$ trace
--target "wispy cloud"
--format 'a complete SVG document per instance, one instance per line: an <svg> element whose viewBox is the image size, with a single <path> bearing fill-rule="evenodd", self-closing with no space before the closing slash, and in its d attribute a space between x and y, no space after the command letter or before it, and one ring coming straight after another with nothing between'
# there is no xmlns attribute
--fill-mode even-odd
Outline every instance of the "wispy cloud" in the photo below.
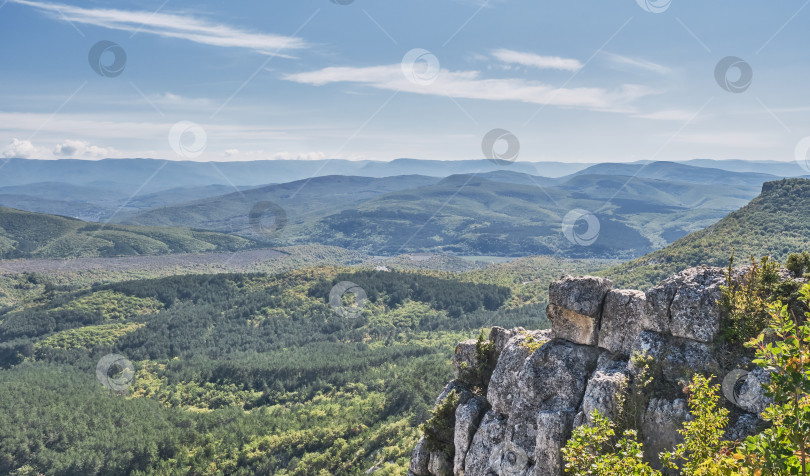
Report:
<svg viewBox="0 0 810 476"><path fill-rule="evenodd" d="M624 69L628 68L639 69L661 74L667 74L671 72L670 68L644 59L626 56L608 52L602 52L601 55L613 65Z"/></svg>
<svg viewBox="0 0 810 476"><path fill-rule="evenodd" d="M557 56L543 56L533 53L521 52L505 49L498 49L491 52L494 58L504 63L513 64L542 69L553 69L571 71L576 71L582 68L583 64L579 60L559 57Z"/></svg>
<svg viewBox="0 0 810 476"><path fill-rule="evenodd" d="M265 55L290 56L284 52L305 48L309 45L301 38L272 34L251 32L222 24L218 24L184 15L110 9L92 9L56 3L21 0L9 0L9 2L25 5L41 10L56 20L96 26L120 31L147 33L163 37L183 39L197 43L220 47L232 47L250 49Z"/></svg>
<svg viewBox="0 0 810 476"><path fill-rule="evenodd" d="M653 120L673 121L686 122L694 119L694 111L672 109L668 110L664 110L641 114L634 115L634 117Z"/></svg>
<svg viewBox="0 0 810 476"><path fill-rule="evenodd" d="M504 101L517 101L527 103L619 112L634 112L629 103L639 98L656 93L653 89L639 85L624 85L615 90L610 91L600 88L556 88L540 82L522 79L483 79L478 71L455 71L441 70L434 82L429 85L419 85L408 80L402 72L401 65L392 65L365 67L331 67L315 71L285 75L283 78L290 81L318 86L335 83L351 83L362 84L379 89L458 98Z"/></svg>

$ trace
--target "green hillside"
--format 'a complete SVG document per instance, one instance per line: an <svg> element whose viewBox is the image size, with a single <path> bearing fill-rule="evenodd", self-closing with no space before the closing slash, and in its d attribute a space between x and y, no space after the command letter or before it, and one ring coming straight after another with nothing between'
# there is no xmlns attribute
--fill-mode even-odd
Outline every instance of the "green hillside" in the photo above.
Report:
<svg viewBox="0 0 810 476"><path fill-rule="evenodd" d="M103 257L137 255L156 255L176 253L233 251L255 247L256 243L248 239L209 231L180 228L161 228L137 226L103 225L60 216L35 213L0 207L0 259L39 258L54 258Z"/></svg>
<svg viewBox="0 0 810 476"><path fill-rule="evenodd" d="M733 212L715 224L705 229L691 234L662 249L640 258L607 270L603 274L615 280L619 285L642 288L655 284L661 279L686 267L699 265L726 266L732 253L740 260L747 260L750 255L758 257L766 254L783 261L790 253L810 249L810 179L787 179L763 184L761 194L739 210Z"/></svg>
<svg viewBox="0 0 810 476"><path fill-rule="evenodd" d="M130 224L192 227L253 237L248 218L251 207L260 201L269 200L281 206L287 214L287 227L274 240L280 244L327 244L374 254L418 253L423 252L475 255L519 256L543 254L583 258L634 258L666 245L687 234L705 227L748 202L758 193L765 175L742 174L661 162L652 164L640 171L640 176L622 175L639 172L638 167L601 167L601 173L579 174L558 179L543 178L510 171L485 172L479 175L455 175L442 179L420 176L400 176L377 179L364 177L332 176L264 187L146 211L123 217L121 222ZM599 239L591 246L579 246L568 242L561 234L562 218L574 208L594 212L600 221Z"/></svg>
<svg viewBox="0 0 810 476"><path fill-rule="evenodd" d="M426 251L473 255L515 256L541 254L583 258L632 258L642 255L710 224L752 198L757 190L749 186L695 184L607 175L576 176L556 186L540 187L533 185L495 181L475 176L462 175L449 177L436 184L388 194L319 220L305 238L315 242L382 254ZM574 208L592 211L599 219L600 228L598 240L592 246L579 246L567 241L561 232L563 217Z"/></svg>

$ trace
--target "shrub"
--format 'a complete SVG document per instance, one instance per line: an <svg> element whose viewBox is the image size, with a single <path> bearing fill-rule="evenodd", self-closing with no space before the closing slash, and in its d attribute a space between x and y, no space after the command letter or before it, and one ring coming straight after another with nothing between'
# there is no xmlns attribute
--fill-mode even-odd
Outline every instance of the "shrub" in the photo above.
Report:
<svg viewBox="0 0 810 476"><path fill-rule="evenodd" d="M615 424L600 414L597 409L593 411L591 425L583 425L574 429L571 437L562 450L566 473L578 475L617 476L631 476L660 475L661 473L651 468L643 459L643 446L638 440L636 430L625 430L621 438L617 438L615 431Z"/></svg>

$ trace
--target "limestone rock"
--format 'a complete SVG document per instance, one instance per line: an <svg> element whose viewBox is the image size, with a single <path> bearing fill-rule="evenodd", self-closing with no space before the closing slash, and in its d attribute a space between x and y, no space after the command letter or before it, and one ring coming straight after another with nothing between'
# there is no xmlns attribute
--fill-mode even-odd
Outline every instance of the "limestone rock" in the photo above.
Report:
<svg viewBox="0 0 810 476"><path fill-rule="evenodd" d="M476 339L470 339L458 343L455 349L452 361L455 378L471 385L481 385L480 378L476 372L478 366L478 362L476 358Z"/></svg>
<svg viewBox="0 0 810 476"><path fill-rule="evenodd" d="M598 332L604 299L607 293L612 289L613 283L608 279L590 276L580 277L565 276L561 279L551 283L549 289L549 303L547 307L547 316L551 321L555 338L562 338L578 344L589 345L597 345Z"/></svg>
<svg viewBox="0 0 810 476"><path fill-rule="evenodd" d="M493 356L496 362L509 340L516 335L522 332L526 332L524 328L520 327L512 329L505 329L501 327L493 326L490 332L490 339L493 344Z"/></svg>
<svg viewBox="0 0 810 476"><path fill-rule="evenodd" d="M455 415L454 441L455 453L453 467L454 474L459 474L463 473L466 455L472 440L487 407L486 399L482 396L471 398L467 403L458 406Z"/></svg>
<svg viewBox="0 0 810 476"><path fill-rule="evenodd" d="M679 286L670 306L670 331L673 336L686 338L707 343L713 341L720 327L721 312L717 301L722 297L720 286L726 283L722 268L698 267L685 270L674 277Z"/></svg>
<svg viewBox="0 0 810 476"><path fill-rule="evenodd" d="M644 447L645 459L655 467L660 469L659 452L669 451L684 440L677 430L682 429L683 422L690 418L686 399L677 399L673 401L653 398L649 403L642 424L642 432L644 436Z"/></svg>
<svg viewBox="0 0 810 476"><path fill-rule="evenodd" d="M429 473L434 476L452 476L453 472L453 464L451 461L449 456L441 452L431 452L430 455L428 466Z"/></svg>
<svg viewBox="0 0 810 476"><path fill-rule="evenodd" d="M464 466L464 476L488 476L490 473L490 457L502 443L507 425L507 421L506 417L490 410L484 416L476 431L466 456Z"/></svg>
<svg viewBox="0 0 810 476"><path fill-rule="evenodd" d="M490 455L488 476L491 474L503 475L526 476L529 474L531 467L531 462L527 453L524 449L505 439L502 443L495 447L494 451Z"/></svg>
<svg viewBox="0 0 810 476"><path fill-rule="evenodd" d="M569 411L545 411L538 414L536 425L538 429L534 454L534 467L531 475L536 476L558 476L563 474L564 466L561 451L571 434L575 412Z"/></svg>
<svg viewBox="0 0 810 476"><path fill-rule="evenodd" d="M680 380L688 380L695 372L719 374L719 366L712 353L710 347L706 344L686 339L673 339L668 346L661 364L664 378L672 382L677 382Z"/></svg>
<svg viewBox="0 0 810 476"><path fill-rule="evenodd" d="M574 421L574 427L591 423L591 415L594 410L598 410L601 415L615 421L619 415L619 403L618 398L627 387L629 380L629 371L627 367L628 363L624 361L613 362L600 360L597 369L588 381L579 411Z"/></svg>
<svg viewBox="0 0 810 476"><path fill-rule="evenodd" d="M748 413L744 413L737 418L734 422L729 424L723 438L732 441L741 441L748 437L756 434L760 428L761 422L756 415Z"/></svg>
<svg viewBox="0 0 810 476"><path fill-rule="evenodd" d="M513 336L504 347L498 359L490 380L487 393L487 399L494 411L504 415L508 414L514 398L518 390L518 381L519 375L527 358L531 355L531 350L523 344L528 337L529 333L523 332Z"/></svg>
<svg viewBox="0 0 810 476"><path fill-rule="evenodd" d="M645 330L662 332L665 326L650 315L645 293L633 290L612 290L606 294L599 332L598 343L599 347L614 352L630 355L636 338L640 332Z"/></svg>
<svg viewBox="0 0 810 476"><path fill-rule="evenodd" d="M772 400L766 396L762 385L770 383L770 371L757 366L755 369L748 373L736 396L737 400L735 404L746 411L754 414L758 416L764 411L766 407L772 403Z"/></svg>
<svg viewBox="0 0 810 476"><path fill-rule="evenodd" d="M463 404L473 397L472 393L462 381L458 380L452 380L445 386L435 401L434 406L440 405L445 398L446 398L454 389L459 396L459 404Z"/></svg>
<svg viewBox="0 0 810 476"><path fill-rule="evenodd" d="M595 347L577 345L562 339L554 339L541 347L526 360L517 381L518 391L509 412L510 440L529 454L533 452L537 435L536 418L539 411L570 411L575 412L584 393L587 380L591 373L595 369L599 353Z"/></svg>
<svg viewBox="0 0 810 476"><path fill-rule="evenodd" d="M424 437L421 437L418 441L413 451L411 458L409 469L409 473L415 476L429 476L428 461L429 463L429 452L426 447L426 443Z"/></svg>

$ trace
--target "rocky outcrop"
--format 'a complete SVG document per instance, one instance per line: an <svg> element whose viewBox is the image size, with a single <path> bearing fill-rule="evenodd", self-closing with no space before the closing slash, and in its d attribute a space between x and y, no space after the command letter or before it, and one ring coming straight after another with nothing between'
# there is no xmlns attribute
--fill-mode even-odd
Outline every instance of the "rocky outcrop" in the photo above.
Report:
<svg viewBox="0 0 810 476"><path fill-rule="evenodd" d="M549 293L549 303L547 307L547 316L552 323L552 329L555 336L578 344L589 345L597 345L598 331L605 297L612 288L613 284L610 280L596 277L590 277L576 278L567 276L550 284Z"/></svg>
<svg viewBox="0 0 810 476"><path fill-rule="evenodd" d="M590 424L594 409L614 420L620 416L622 402L642 370L642 360L633 357L642 353L652 359L647 370L657 381L652 395L642 402L634 401L633 415L643 440L646 459L658 467L658 452L669 450L682 440L678 430L690 417L682 386L695 372L712 373L722 378L729 369L721 368L714 343L723 317L718 302L725 279L722 268L698 267L684 270L645 292L614 289L611 280L595 277L565 277L550 284L547 314L553 326L549 332L495 327L490 332L491 349L485 366L492 370L491 376L468 370L481 368L474 339L459 344L452 360L456 378L442 392L442 398L455 388L460 397L455 413L454 455L429 453L422 439L414 450L409 474L416 476L447 474L474 476L504 475L555 476L563 475L562 449L576 426ZM770 377L767 371L759 369L735 377L727 406L737 405L726 437L737 439L753 433L763 422L757 418L768 403L760 385Z"/></svg>

